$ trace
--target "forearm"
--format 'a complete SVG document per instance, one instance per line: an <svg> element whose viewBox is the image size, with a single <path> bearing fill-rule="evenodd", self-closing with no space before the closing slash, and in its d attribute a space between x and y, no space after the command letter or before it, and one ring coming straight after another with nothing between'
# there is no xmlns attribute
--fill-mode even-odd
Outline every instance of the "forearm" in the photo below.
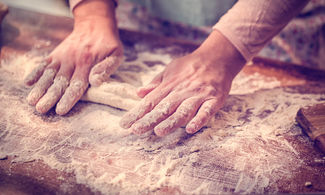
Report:
<svg viewBox="0 0 325 195"><path fill-rule="evenodd" d="M308 2L308 0L298 0L300 1L292 0L239 0L220 20L213 28L221 32L237 49L243 56L248 61L262 49L292 18L297 15Z"/></svg>

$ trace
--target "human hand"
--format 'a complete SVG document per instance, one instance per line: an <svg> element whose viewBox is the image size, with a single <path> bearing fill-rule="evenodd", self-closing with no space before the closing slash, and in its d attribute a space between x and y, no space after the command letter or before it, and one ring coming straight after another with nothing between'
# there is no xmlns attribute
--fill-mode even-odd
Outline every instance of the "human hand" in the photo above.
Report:
<svg viewBox="0 0 325 195"><path fill-rule="evenodd" d="M153 129L158 136L163 136L186 124L186 133L195 133L205 125L208 121L222 106L230 90L231 84L233 79L243 66L245 62L245 60L233 45L218 31L213 31L203 45L191 54L175 60L166 66L164 72L160 74L148 85L138 90L138 95L143 98L137 106L123 116L120 125L124 128L129 128L136 134L141 134Z"/></svg>
<svg viewBox="0 0 325 195"><path fill-rule="evenodd" d="M122 61L123 55L123 48L119 38L118 31L116 25L114 13L115 6L109 1L103 0L103 2L99 1L85 1L86 3L77 6L74 11L75 19L73 31L66 39L53 50L40 66L35 69L31 74L26 77L25 82L28 86L36 83L27 98L29 104L35 106L37 111L41 113L45 113L53 107L57 102L56 109L56 113L60 115L66 114L76 103L82 96L88 87L89 83L96 86L100 85L104 81L115 71ZM106 11L100 12L103 7L108 6ZM94 13L92 9L97 9Z"/></svg>

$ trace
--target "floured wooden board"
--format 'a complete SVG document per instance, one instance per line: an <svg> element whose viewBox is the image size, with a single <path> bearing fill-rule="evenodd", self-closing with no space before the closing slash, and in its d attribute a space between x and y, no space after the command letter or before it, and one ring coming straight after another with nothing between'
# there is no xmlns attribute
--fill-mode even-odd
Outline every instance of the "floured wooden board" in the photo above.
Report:
<svg viewBox="0 0 325 195"><path fill-rule="evenodd" d="M187 135L181 127L172 134L160 139L151 133L141 136L135 135L119 127L118 123L124 111L103 105L85 102L79 102L66 117L57 116L53 110L46 115L39 115L25 100L30 89L21 84L26 69L20 68L28 63L36 63L68 34L72 27L71 19L49 16L13 9L3 23L3 41L4 45L1 50L0 88L0 190L22 191L26 193L111 194L117 193L124 194L200 194L317 192L325 190L325 175L323 155L314 149L313 144L295 122L295 115L300 107L324 101L325 97L324 74L314 71L292 67L290 71L279 67L266 66L261 62L247 66L238 76L232 87L232 93L223 108L213 119L211 127L203 129L194 135ZM121 35L125 48L126 64L139 63L152 66L165 65L158 61L161 56L172 58L186 54L195 49L196 45L123 30ZM141 57L148 54L156 57L148 61ZM311 182L312 187L306 187L305 182ZM37 192L26 186L33 186ZM120 68L120 73L128 72Z"/></svg>

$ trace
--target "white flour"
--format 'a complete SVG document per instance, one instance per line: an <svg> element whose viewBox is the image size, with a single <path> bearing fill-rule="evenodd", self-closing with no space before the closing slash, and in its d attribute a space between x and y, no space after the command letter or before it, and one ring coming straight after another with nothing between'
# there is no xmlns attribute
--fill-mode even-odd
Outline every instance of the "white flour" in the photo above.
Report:
<svg viewBox="0 0 325 195"><path fill-rule="evenodd" d="M289 180L293 177L292 173L304 164L296 148L284 137L289 136L301 135L301 131L295 124L294 118L299 107L317 102L325 96L317 94L300 94L285 88L280 88L280 82L275 79L256 73L248 76L241 72L234 82L231 94L224 107L211 122L211 127L207 128L192 136L187 135L182 128L161 139L150 133L142 136L137 136L119 127L118 123L124 112L103 105L79 103L68 116L62 117L52 114L42 116L35 114L33 107L28 106L24 99L29 91L20 82L25 72L21 72L23 65L27 67L32 66L36 62L36 58L31 58L26 54L7 61L1 61L0 100L1 111L0 136L0 157L7 156L16 156L14 160L23 162L40 159L46 164L55 169L72 172L76 175L77 181L105 194L116 192L123 194L136 193L154 192L167 186L175 192L180 191L186 194L227 193L225 192L251 193L278 192L278 180ZM143 59L150 59L150 53L142 54ZM302 141L309 143L307 138Z"/></svg>

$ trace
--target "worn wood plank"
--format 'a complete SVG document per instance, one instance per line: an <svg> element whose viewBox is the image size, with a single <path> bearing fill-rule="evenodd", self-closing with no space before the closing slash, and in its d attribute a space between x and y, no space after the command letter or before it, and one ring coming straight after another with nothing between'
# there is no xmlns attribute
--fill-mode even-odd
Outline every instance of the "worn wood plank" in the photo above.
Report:
<svg viewBox="0 0 325 195"><path fill-rule="evenodd" d="M319 148L320 149L325 153L325 102L323 103L317 104L302 108L298 111L297 116L296 118L298 123L300 124L304 131L315 143Z"/></svg>

